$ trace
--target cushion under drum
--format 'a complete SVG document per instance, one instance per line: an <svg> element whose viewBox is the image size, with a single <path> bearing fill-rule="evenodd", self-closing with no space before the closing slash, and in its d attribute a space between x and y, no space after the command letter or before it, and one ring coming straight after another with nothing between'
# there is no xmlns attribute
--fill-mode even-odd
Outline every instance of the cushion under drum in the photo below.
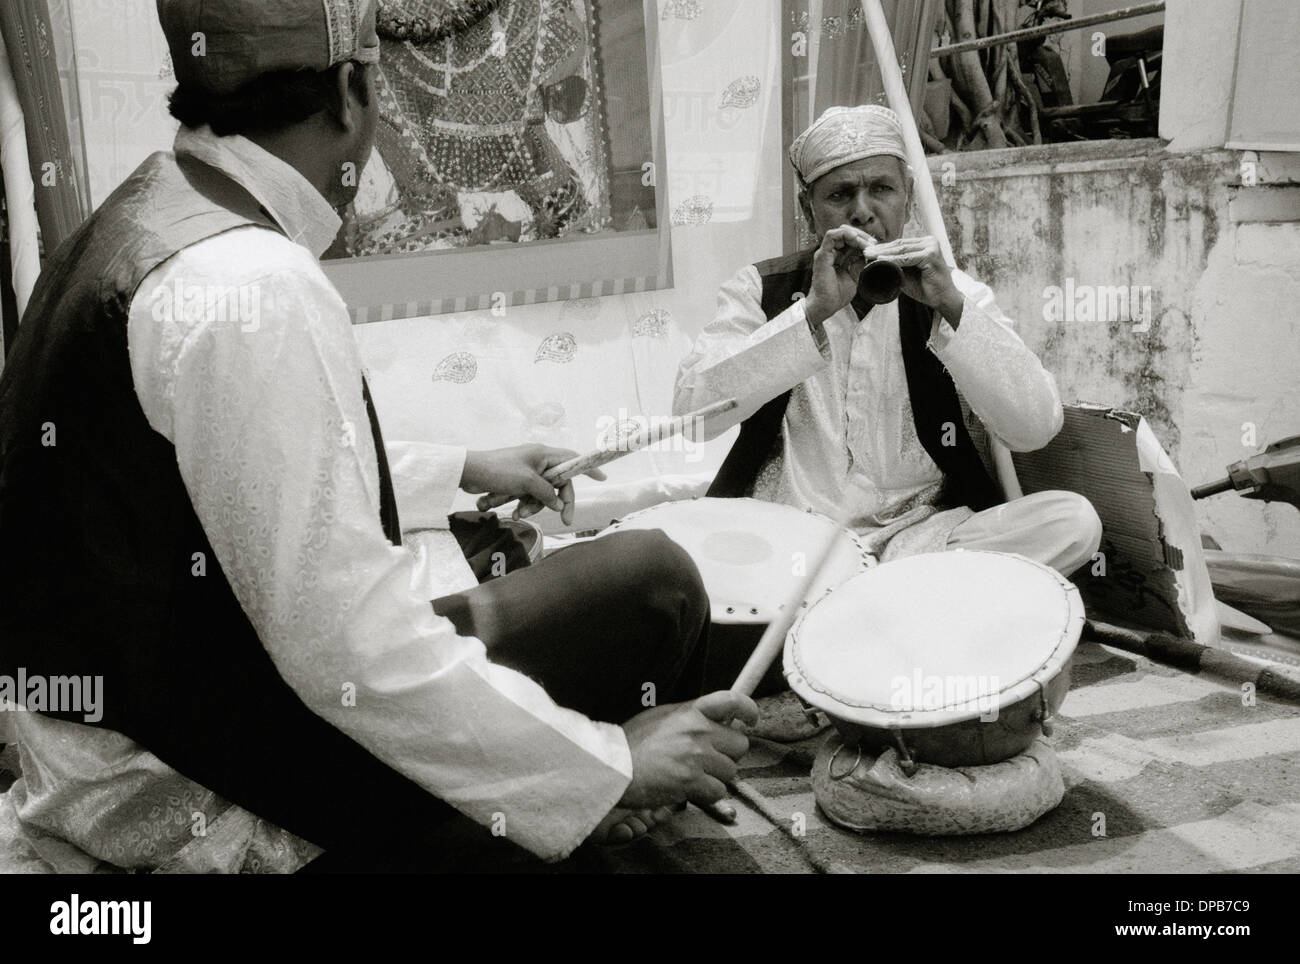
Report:
<svg viewBox="0 0 1300 964"><path fill-rule="evenodd" d="M840 734L832 732L819 749L812 772L813 793L821 810L836 824L857 831L891 831L933 836L1010 832L1026 827L1059 804L1065 792L1057 754L1041 736L1026 751L1002 762L985 766L948 768L922 763L910 778L902 771L896 750L886 749L877 757L844 746Z"/></svg>

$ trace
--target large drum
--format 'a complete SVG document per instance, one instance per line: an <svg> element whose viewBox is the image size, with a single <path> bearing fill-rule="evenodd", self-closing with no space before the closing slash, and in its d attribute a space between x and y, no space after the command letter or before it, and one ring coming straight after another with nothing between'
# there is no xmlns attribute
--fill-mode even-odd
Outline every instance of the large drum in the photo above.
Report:
<svg viewBox="0 0 1300 964"><path fill-rule="evenodd" d="M766 626L782 608L806 572L813 568L833 529L839 529L830 561L804 598L803 605L811 604L830 589L876 564L855 535L821 515L751 498L705 498L664 503L630 514L602 532L601 536L618 531L659 529L686 550L698 568L711 601L711 622L722 625Z"/></svg>
<svg viewBox="0 0 1300 964"><path fill-rule="evenodd" d="M840 765L853 770L852 748L873 755L894 747L905 772L913 772L919 762L948 767L991 765L1022 753L1035 741L1064 699L1069 686L1069 665L1085 616L1078 590L1056 571L1019 555L973 550L956 550L910 557L878 566L840 584L806 610L787 636L784 652L785 677L796 694L832 719L851 754Z"/></svg>

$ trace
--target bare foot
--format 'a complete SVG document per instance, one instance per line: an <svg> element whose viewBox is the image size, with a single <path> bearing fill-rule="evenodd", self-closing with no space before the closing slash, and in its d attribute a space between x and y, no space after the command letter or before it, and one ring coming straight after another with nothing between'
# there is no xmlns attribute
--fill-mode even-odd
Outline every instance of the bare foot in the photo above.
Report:
<svg viewBox="0 0 1300 964"><path fill-rule="evenodd" d="M593 842L607 846L618 846L633 842L649 833L654 827L671 819L674 814L674 808L662 807L657 809L635 810L615 808L599 823L589 838Z"/></svg>

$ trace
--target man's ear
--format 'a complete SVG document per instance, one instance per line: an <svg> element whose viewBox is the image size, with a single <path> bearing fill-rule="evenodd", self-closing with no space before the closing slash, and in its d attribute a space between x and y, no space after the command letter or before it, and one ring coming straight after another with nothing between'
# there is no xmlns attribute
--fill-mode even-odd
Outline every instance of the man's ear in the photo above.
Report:
<svg viewBox="0 0 1300 964"><path fill-rule="evenodd" d="M816 231L809 194L809 188L801 186L797 198L799 206L804 216L809 233L815 235Z"/></svg>
<svg viewBox="0 0 1300 964"><path fill-rule="evenodd" d="M350 133L355 130L361 120L353 100L356 96L354 86L365 78L354 77L354 72L358 69L358 65L351 61L345 61L337 68L332 93L334 113L338 123L343 130Z"/></svg>
<svg viewBox="0 0 1300 964"><path fill-rule="evenodd" d="M910 220L915 220L919 222L919 210L916 203L916 196L915 179L911 166L899 159L905 187L905 198L904 213L905 223Z"/></svg>

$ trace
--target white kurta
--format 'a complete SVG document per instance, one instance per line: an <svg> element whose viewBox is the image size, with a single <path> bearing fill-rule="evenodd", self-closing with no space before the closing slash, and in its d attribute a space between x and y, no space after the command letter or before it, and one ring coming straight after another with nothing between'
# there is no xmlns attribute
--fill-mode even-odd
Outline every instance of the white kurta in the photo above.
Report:
<svg viewBox="0 0 1300 964"><path fill-rule="evenodd" d="M678 415L733 396L740 406L707 424L706 435L711 438L754 413L771 398L793 389L782 425L780 453L763 467L755 484L755 497L837 517L848 508L852 527L882 556L893 538L935 515L943 474L920 443L915 429L901 350L897 302L873 308L860 323L850 305L826 320L820 344L808 324L801 299L768 323L761 307L761 278L752 264L740 271L719 289L717 312L680 366L673 408ZM960 393L989 431L1019 452L1044 446L1059 431L1064 417L1054 379L1014 331L1014 323L999 309L990 288L954 269L953 282L964 296L963 312L956 331L936 311L928 345L950 373ZM969 509L948 511L914 535L939 550L951 529L970 515Z"/></svg>
<svg viewBox="0 0 1300 964"><path fill-rule="evenodd" d="M462 564L442 586L419 585L412 554L387 542L380 525L377 461L361 390L361 364L346 308L316 260L338 230L338 216L297 171L246 139L182 129L175 146L228 173L255 196L289 237L257 227L236 229L186 248L147 276L131 305L127 338L136 392L150 424L173 444L182 477L223 572L282 676L310 708L396 770L482 824L503 826L507 837L545 859L561 858L583 841L622 795L631 779L631 759L623 730L558 706L527 676L489 662L479 639L457 636L452 622L434 613L428 599L466 588L468 568ZM294 870L317 851L214 797L120 734L32 714L16 714L25 778L8 797L26 826L54 834L91 856L122 866ZM462 449L393 442L387 449L404 526L445 526L466 456ZM159 307L179 286L182 294L236 288L257 313L226 318ZM195 811L223 832L194 837ZM240 713L239 693L231 693L230 713ZM185 693L167 693L158 699L183 701Z"/></svg>

